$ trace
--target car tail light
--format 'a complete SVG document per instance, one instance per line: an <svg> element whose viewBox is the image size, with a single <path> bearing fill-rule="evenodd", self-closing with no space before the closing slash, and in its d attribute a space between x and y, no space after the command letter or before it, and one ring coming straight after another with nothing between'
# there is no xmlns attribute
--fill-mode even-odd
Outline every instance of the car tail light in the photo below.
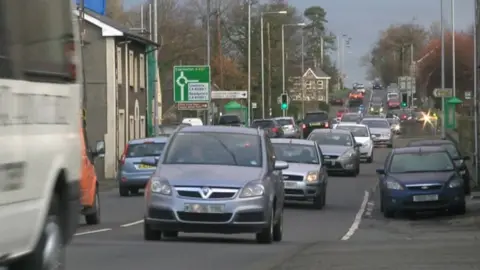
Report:
<svg viewBox="0 0 480 270"><path fill-rule="evenodd" d="M76 80L77 76L77 67L75 53L75 44L73 41L69 41L65 43L64 50L65 55L67 59L67 66L68 72L72 80Z"/></svg>
<svg viewBox="0 0 480 270"><path fill-rule="evenodd" d="M274 127L273 129L272 127L272 131L276 133L277 131L278 133L278 128Z"/></svg>
<svg viewBox="0 0 480 270"><path fill-rule="evenodd" d="M329 127L329 123L327 121L325 124L326 129L327 128Z"/></svg>
<svg viewBox="0 0 480 270"><path fill-rule="evenodd" d="M302 129L306 129L307 125L306 127L306 124L302 124Z"/></svg>
<svg viewBox="0 0 480 270"><path fill-rule="evenodd" d="M129 147L128 143L125 147L124 151L120 159L120 164L124 165L123 164L125 163L126 155L126 154L128 150L128 145Z"/></svg>

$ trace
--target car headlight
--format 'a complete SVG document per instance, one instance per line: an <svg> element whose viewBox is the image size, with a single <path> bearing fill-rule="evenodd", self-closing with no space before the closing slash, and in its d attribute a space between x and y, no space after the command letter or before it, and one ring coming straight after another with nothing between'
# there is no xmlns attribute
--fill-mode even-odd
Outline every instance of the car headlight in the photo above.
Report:
<svg viewBox="0 0 480 270"><path fill-rule="evenodd" d="M370 142L372 141L367 141L363 143L362 142L362 147L370 147L372 143Z"/></svg>
<svg viewBox="0 0 480 270"><path fill-rule="evenodd" d="M382 112L383 112L383 108L380 108L379 111Z"/></svg>
<svg viewBox="0 0 480 270"><path fill-rule="evenodd" d="M251 182L245 185L240 194L241 199L242 198L246 198L262 196L264 194L265 190L264 186L261 184L255 181L256 182Z"/></svg>
<svg viewBox="0 0 480 270"><path fill-rule="evenodd" d="M164 195L171 195L172 193L172 188L168 181L162 181L153 179L151 182L150 187L150 189L152 193L156 193Z"/></svg>
<svg viewBox="0 0 480 270"><path fill-rule="evenodd" d="M455 166L459 167L463 165L463 160L454 160Z"/></svg>
<svg viewBox="0 0 480 270"><path fill-rule="evenodd" d="M463 180L461 179L454 179L450 181L448 185L449 188L455 188L459 187L463 185Z"/></svg>
<svg viewBox="0 0 480 270"><path fill-rule="evenodd" d="M391 133L383 133L383 136L388 137L392 136L391 135Z"/></svg>
<svg viewBox="0 0 480 270"><path fill-rule="evenodd" d="M400 125L394 125L393 129L396 131L400 130Z"/></svg>
<svg viewBox="0 0 480 270"><path fill-rule="evenodd" d="M319 181L318 180L318 172L314 171L310 172L309 171L305 178L307 183L311 183Z"/></svg>
<svg viewBox="0 0 480 270"><path fill-rule="evenodd" d="M374 111L374 108L372 107L370 107L370 111Z"/></svg>
<svg viewBox="0 0 480 270"><path fill-rule="evenodd" d="M339 159L348 159L352 157L353 157L354 153L354 151L353 150L349 150L347 151L340 156Z"/></svg>
<svg viewBox="0 0 480 270"><path fill-rule="evenodd" d="M404 189L402 185L401 186L398 182L391 180L387 180L385 183L387 188L389 189L396 190L402 190Z"/></svg>

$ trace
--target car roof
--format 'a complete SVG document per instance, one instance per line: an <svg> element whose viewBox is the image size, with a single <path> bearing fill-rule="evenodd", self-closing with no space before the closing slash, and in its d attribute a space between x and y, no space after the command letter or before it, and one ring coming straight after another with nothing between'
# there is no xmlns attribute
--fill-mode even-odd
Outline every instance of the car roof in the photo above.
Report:
<svg viewBox="0 0 480 270"><path fill-rule="evenodd" d="M274 138L270 140L272 143L287 144L306 145L310 146L314 146L315 145L315 141L310 140L298 139L279 138Z"/></svg>
<svg viewBox="0 0 480 270"><path fill-rule="evenodd" d="M334 133L347 134L351 135L351 132L346 130L332 129L314 129L311 133L311 134L318 133Z"/></svg>
<svg viewBox="0 0 480 270"><path fill-rule="evenodd" d="M340 122L337 126L337 127L342 126L348 126L359 127L363 127L368 128L368 126L363 124L359 124L348 122Z"/></svg>
<svg viewBox="0 0 480 270"><path fill-rule="evenodd" d="M319 111L315 111L307 112L306 115L311 114L317 114L321 113L324 114L328 114L328 112L320 110Z"/></svg>
<svg viewBox="0 0 480 270"><path fill-rule="evenodd" d="M128 143L130 145L139 144L143 144L148 142L155 143L165 143L168 141L168 137L162 136L158 136L156 137L142 138L130 140Z"/></svg>
<svg viewBox="0 0 480 270"><path fill-rule="evenodd" d="M348 115L354 115L359 116L361 115L357 112L346 112L348 113L344 113L343 116Z"/></svg>
<svg viewBox="0 0 480 270"><path fill-rule="evenodd" d="M386 118L382 117L378 116L380 117L366 117L362 119L362 121L366 120L377 121L389 121Z"/></svg>
<svg viewBox="0 0 480 270"><path fill-rule="evenodd" d="M280 120L286 119L290 120L294 118L292 117L275 117L271 119Z"/></svg>
<svg viewBox="0 0 480 270"><path fill-rule="evenodd" d="M447 152L445 148L441 146L412 146L410 147L396 148L392 150L392 154L407 154L424 153L443 152Z"/></svg>
<svg viewBox="0 0 480 270"><path fill-rule="evenodd" d="M276 120L272 118L268 118L266 119L255 119L251 122L253 123L254 122L263 122L267 121L272 122L276 122Z"/></svg>
<svg viewBox="0 0 480 270"><path fill-rule="evenodd" d="M258 129L243 127L218 126L213 126L207 125L209 126L187 126L181 129L180 132L189 133L199 133L203 132L220 133L226 133L252 135L259 135L259 131Z"/></svg>
<svg viewBox="0 0 480 270"><path fill-rule="evenodd" d="M434 140L422 140L412 141L407 144L410 146L433 146L450 144L454 144L452 141L448 140L436 139L432 139Z"/></svg>

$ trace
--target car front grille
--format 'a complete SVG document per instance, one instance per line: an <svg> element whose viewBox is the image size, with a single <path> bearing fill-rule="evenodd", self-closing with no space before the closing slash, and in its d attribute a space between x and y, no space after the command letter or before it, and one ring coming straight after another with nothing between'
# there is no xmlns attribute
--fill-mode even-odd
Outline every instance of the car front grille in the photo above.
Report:
<svg viewBox="0 0 480 270"><path fill-rule="evenodd" d="M174 187L179 196L189 198L193 198L216 199L230 199L234 197L237 193L239 189L225 188L216 188L196 187ZM210 192L205 193L204 190L205 188L210 190ZM207 193L209 194L207 197Z"/></svg>
<svg viewBox="0 0 480 270"><path fill-rule="evenodd" d="M304 177L305 176L297 175L293 175L283 174L283 179L286 181L303 181Z"/></svg>
<svg viewBox="0 0 480 270"><path fill-rule="evenodd" d="M443 185L439 184L437 185L408 185L406 186L408 190L425 191L435 190L439 190L442 189Z"/></svg>
<svg viewBox="0 0 480 270"><path fill-rule="evenodd" d="M334 160L338 159L339 156L337 155L324 155L324 159L329 159Z"/></svg>
<svg viewBox="0 0 480 270"><path fill-rule="evenodd" d="M198 222L226 222L230 220L232 215L231 213L197 213L181 212L177 212L178 218L183 221Z"/></svg>

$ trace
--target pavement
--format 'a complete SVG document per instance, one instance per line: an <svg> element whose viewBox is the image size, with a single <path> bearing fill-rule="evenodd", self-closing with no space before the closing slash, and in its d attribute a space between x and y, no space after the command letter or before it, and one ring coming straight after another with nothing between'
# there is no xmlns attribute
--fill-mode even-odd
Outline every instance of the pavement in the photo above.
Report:
<svg viewBox="0 0 480 270"><path fill-rule="evenodd" d="M236 269L267 270L350 270L394 270L398 269L421 270L453 270L480 269L480 201L469 200L467 214L462 216L433 215L409 217L399 216L394 219L385 219L379 210L376 168L381 167L390 149L377 147L373 164L362 164L360 173L356 178L335 176L329 177L326 207L319 211L304 205L290 205L285 209L283 242L268 245L256 244L254 234L228 235L198 234L180 234L179 239L150 242L143 241L142 221L143 211L143 196L120 197L115 189L101 192L102 214L102 224L97 226L80 226L77 233L67 251L68 270L144 270L159 269L192 270ZM399 136L395 141L395 148L404 145L411 139L407 136Z"/></svg>

